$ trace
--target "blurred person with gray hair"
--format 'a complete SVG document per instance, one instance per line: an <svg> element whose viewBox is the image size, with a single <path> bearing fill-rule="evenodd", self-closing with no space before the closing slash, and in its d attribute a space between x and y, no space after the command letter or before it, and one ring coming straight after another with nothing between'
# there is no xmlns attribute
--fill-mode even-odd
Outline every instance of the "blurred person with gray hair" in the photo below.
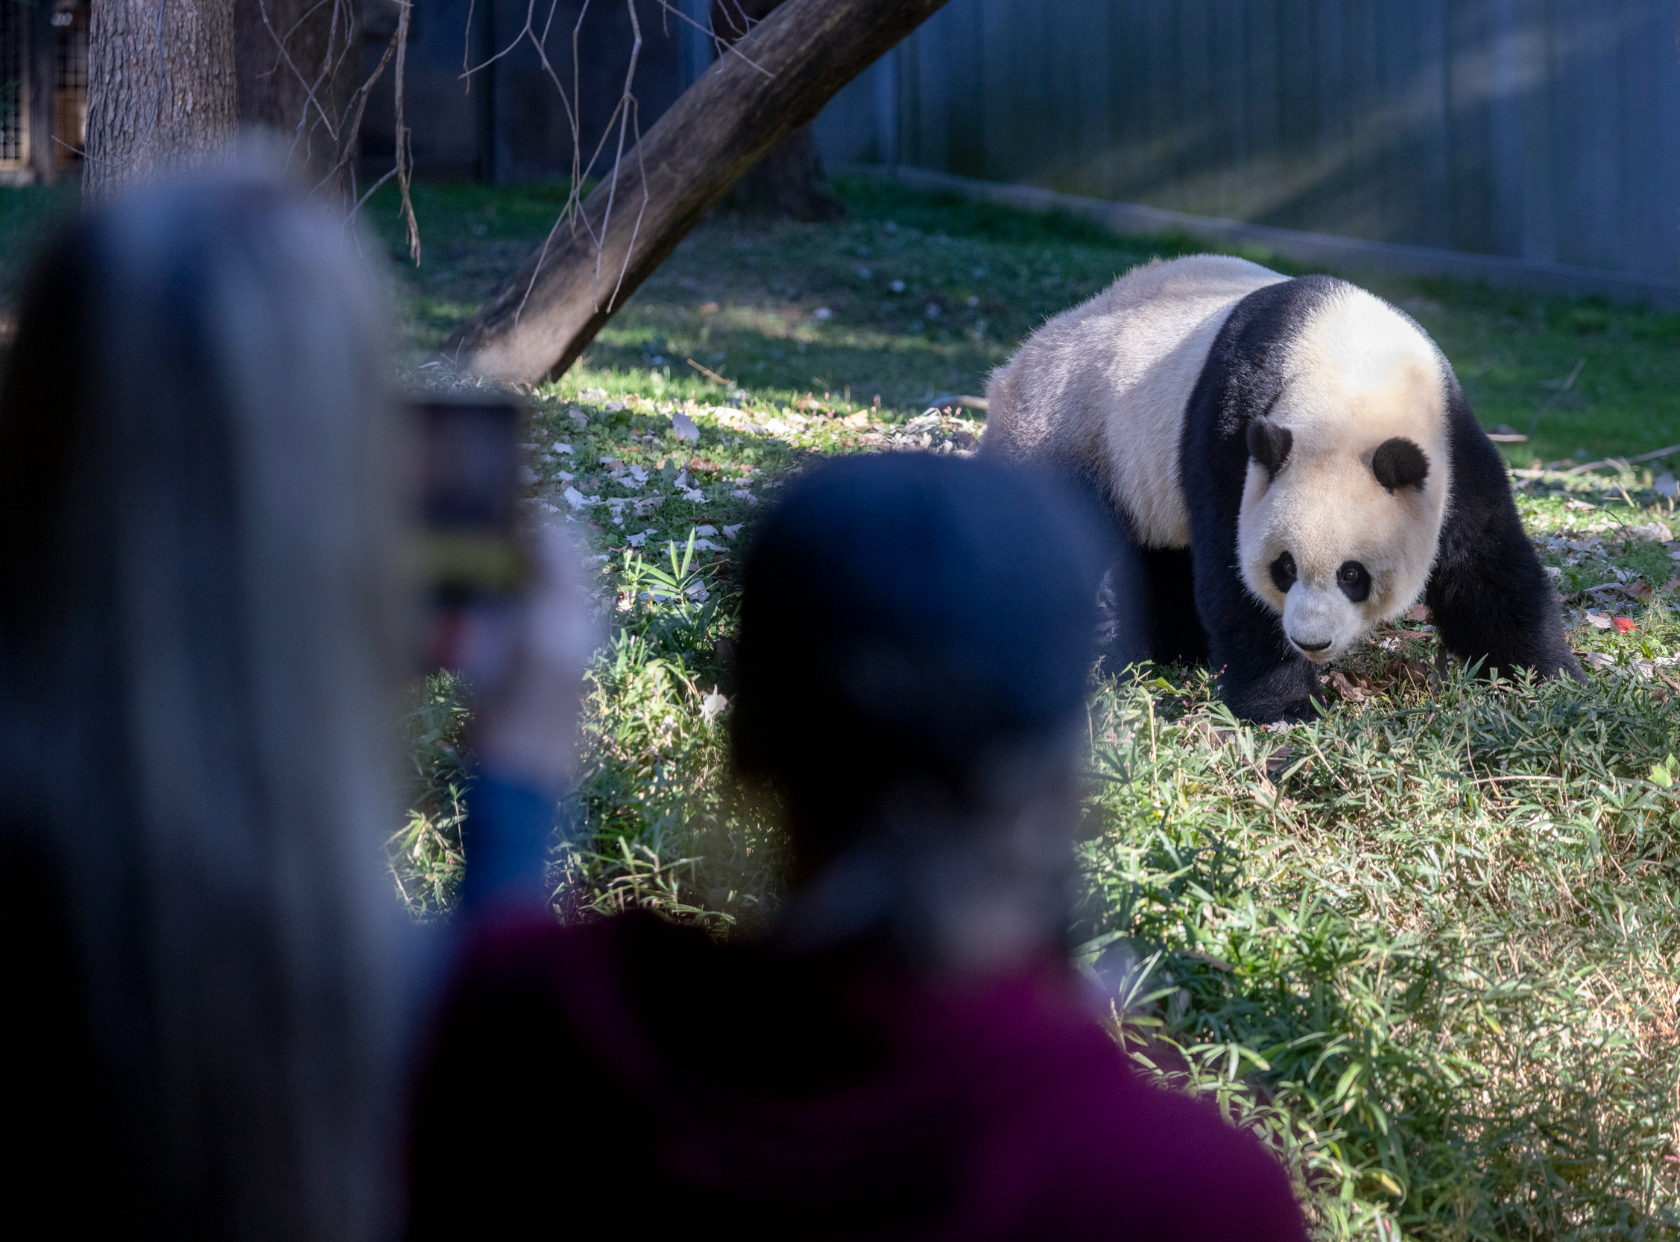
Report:
<svg viewBox="0 0 1680 1242"><path fill-rule="evenodd" d="M391 733L398 681L400 481L389 449L394 421L376 301L342 226L257 175L156 186L81 219L44 254L24 295L0 400L0 698L7 729L0 753L0 901L9 941L33 946L20 971L29 1022L6 1033L12 1056L36 1067L19 1109L33 1135L21 1165L6 1171L33 1195L50 1194L66 1234L90 1227L143 1236L343 1238L379 1237L390 1217L391 1147L404 997L402 922L380 864L380 842L398 812Z"/></svg>
<svg viewBox="0 0 1680 1242"><path fill-rule="evenodd" d="M418 585L410 571L417 468L395 397L379 298L345 221L259 173L229 173L146 189L80 219L42 255L26 290L0 393L0 923L14 963L3 1049L14 1084L7 1113L17 1145L3 1172L10 1202L44 1204L54 1233L163 1238L382 1239L400 1230L400 1156L412 1029L440 954L403 917L381 847L401 821L396 725L418 650ZM583 659L575 567L552 541L539 548L536 586L518 614L502 679L480 686L477 740L483 768L477 816L489 840L508 801L552 805L569 774ZM480 867L480 905L530 897L530 872Z"/></svg>

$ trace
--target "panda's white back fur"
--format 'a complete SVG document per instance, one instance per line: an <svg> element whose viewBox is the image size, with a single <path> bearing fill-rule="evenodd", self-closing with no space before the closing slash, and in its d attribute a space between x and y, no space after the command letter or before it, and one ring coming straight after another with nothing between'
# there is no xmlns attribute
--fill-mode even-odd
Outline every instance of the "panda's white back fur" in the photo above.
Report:
<svg viewBox="0 0 1680 1242"><path fill-rule="evenodd" d="M1180 431L1187 403L1214 340L1234 305L1249 293L1287 278L1248 261L1228 256L1196 255L1165 262L1157 260L1131 270L1098 296L1047 321L989 381L986 451L1019 458L1049 458L1092 478L1127 515L1140 542L1152 547L1183 547L1189 544L1188 514L1180 480Z"/></svg>

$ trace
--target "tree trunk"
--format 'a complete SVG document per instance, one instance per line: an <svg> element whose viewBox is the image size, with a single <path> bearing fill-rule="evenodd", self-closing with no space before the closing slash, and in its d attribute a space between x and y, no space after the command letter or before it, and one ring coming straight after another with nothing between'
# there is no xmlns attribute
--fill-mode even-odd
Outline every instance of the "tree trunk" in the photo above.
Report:
<svg viewBox="0 0 1680 1242"><path fill-rule="evenodd" d="M173 169L194 166L226 153L237 136L234 36L234 0L98 0L92 5L89 36L89 86L87 154L82 188L87 201L105 200L128 186Z"/></svg>
<svg viewBox="0 0 1680 1242"><path fill-rule="evenodd" d="M447 344L444 352L482 375L509 381L535 381L574 362L610 317L742 174L773 146L811 120L837 91L944 4L946 0L788 0L679 98L623 160L617 175L600 183L581 207L583 220L562 220L551 237Z"/></svg>
<svg viewBox="0 0 1680 1242"><path fill-rule="evenodd" d="M313 185L323 183L342 197L349 189L347 151L353 158L357 136L351 129L347 112L362 71L360 0L234 0L238 122L242 129L264 129L279 136L291 167Z"/></svg>
<svg viewBox="0 0 1680 1242"><path fill-rule="evenodd" d="M843 204L825 187L826 178L809 124L793 132L784 141L770 150L730 188L719 206L725 210L814 222L836 220L846 214ZM715 35L726 45L735 44L785 0L713 0L710 24ZM720 55L728 55L727 49L719 48Z"/></svg>

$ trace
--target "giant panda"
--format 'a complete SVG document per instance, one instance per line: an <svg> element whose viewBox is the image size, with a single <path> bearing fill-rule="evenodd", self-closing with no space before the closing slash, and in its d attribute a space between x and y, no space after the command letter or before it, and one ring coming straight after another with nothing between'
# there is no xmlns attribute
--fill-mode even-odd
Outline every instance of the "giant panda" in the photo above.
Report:
<svg viewBox="0 0 1680 1242"><path fill-rule="evenodd" d="M983 453L1046 463L1093 488L1111 511L1149 603L1140 649L1126 656L1208 663L1217 671L1221 695L1235 713L1252 721L1300 720L1313 714L1320 666L1343 655L1375 625L1393 618L1421 597L1430 605L1443 649L1490 672L1527 668L1540 674L1582 676L1564 636L1557 598L1519 522L1501 457L1478 425L1445 357L1412 318L1368 292L1325 275L1290 278L1234 256L1196 255L1137 267L1094 298L1046 322L990 380Z"/></svg>

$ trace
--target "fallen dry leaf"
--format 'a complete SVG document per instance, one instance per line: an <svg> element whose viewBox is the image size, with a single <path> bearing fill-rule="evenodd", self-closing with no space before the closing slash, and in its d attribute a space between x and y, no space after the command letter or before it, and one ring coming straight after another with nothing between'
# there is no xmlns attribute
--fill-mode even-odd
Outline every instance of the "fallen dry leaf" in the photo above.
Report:
<svg viewBox="0 0 1680 1242"><path fill-rule="evenodd" d="M1379 642L1388 639L1392 639L1410 642L1426 642L1432 637L1428 632L1390 628L1384 628L1373 633L1372 637Z"/></svg>
<svg viewBox="0 0 1680 1242"><path fill-rule="evenodd" d="M1586 589L1576 595L1596 595L1609 592L1620 593L1636 600L1644 601L1649 599L1653 593L1652 588L1641 580L1632 584L1608 583Z"/></svg>
<svg viewBox="0 0 1680 1242"><path fill-rule="evenodd" d="M1639 627L1629 618L1621 616L1617 616L1612 618L1613 625L1618 633L1627 633L1635 630Z"/></svg>
<svg viewBox="0 0 1680 1242"><path fill-rule="evenodd" d="M704 697L700 705L700 713L704 722L710 726L728 706L728 699L714 688L711 693Z"/></svg>
<svg viewBox="0 0 1680 1242"><path fill-rule="evenodd" d="M1384 663L1380 676L1352 678L1355 688L1372 697L1383 695L1398 697L1410 689L1425 689L1430 685L1433 671L1431 663L1426 660L1396 655ZM1411 635L1421 640L1429 635Z"/></svg>
<svg viewBox="0 0 1680 1242"><path fill-rule="evenodd" d="M1399 664L1400 675L1398 679L1417 689L1427 689L1438 676L1432 664L1423 660L1407 660Z"/></svg>
<svg viewBox="0 0 1680 1242"><path fill-rule="evenodd" d="M1371 692L1360 685L1339 670L1332 670L1325 679L1343 699L1353 702L1363 702L1371 698Z"/></svg>
<svg viewBox="0 0 1680 1242"><path fill-rule="evenodd" d="M1217 749L1224 746L1234 735L1233 731L1219 728L1203 716L1191 721L1188 732L1206 742L1211 747Z"/></svg>

